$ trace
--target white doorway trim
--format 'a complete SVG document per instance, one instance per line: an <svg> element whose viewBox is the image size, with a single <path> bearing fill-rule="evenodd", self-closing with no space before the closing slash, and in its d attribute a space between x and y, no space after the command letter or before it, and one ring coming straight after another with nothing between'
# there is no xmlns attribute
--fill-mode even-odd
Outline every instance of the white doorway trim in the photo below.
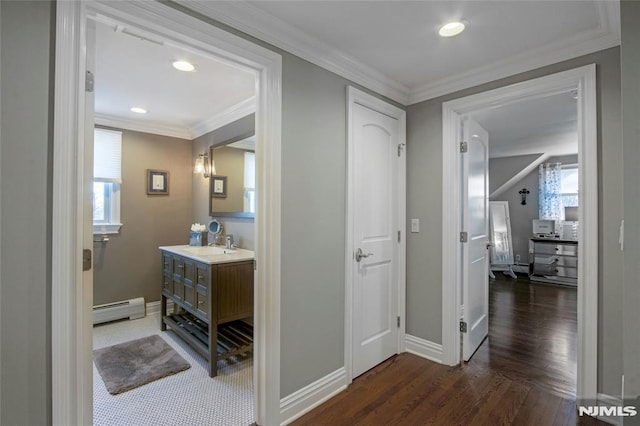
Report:
<svg viewBox="0 0 640 426"><path fill-rule="evenodd" d="M442 285L443 321L442 328L443 363L450 365L460 364L460 336L459 331L462 260L459 239L461 211L461 170L459 153L460 133L460 116L479 109L502 106L528 99L533 99L577 89L579 165L579 190L581 195L579 214L579 235L580 247L578 261L578 323L577 398L597 398L598 258L598 202L596 66L593 64L465 97L443 103L443 184Z"/></svg>
<svg viewBox="0 0 640 426"><path fill-rule="evenodd" d="M85 30L88 16L97 14L130 23L162 38L168 38L233 65L255 73L258 102L256 106L256 127L257 145L256 156L257 190L260 194L257 207L255 252L258 268L255 274L255 305L254 384L257 424L276 424L280 422L280 344L281 134L281 102L282 58L278 54L158 2L61 1L56 4L56 53L54 123L52 292L52 424L57 425L92 424L92 291L83 285L81 261L82 245L82 189L84 113L84 84L86 45Z"/></svg>
<svg viewBox="0 0 640 426"><path fill-rule="evenodd" d="M400 122L399 137L401 160L398 169L398 204L397 208L398 220L397 228L400 233L401 239L398 249L398 273L397 280L398 302L398 315L400 319L400 326L398 332L397 353L403 352L405 348L405 334L406 278L406 112L382 100L352 86L347 86L347 158L346 227L345 290L345 353L344 362L348 384L352 382L352 362L353 292L354 254L355 248L352 233L355 219L352 214L355 210L354 201L354 168L352 162L354 158L354 141L352 120L353 114L353 106L357 104L361 105L396 119Z"/></svg>

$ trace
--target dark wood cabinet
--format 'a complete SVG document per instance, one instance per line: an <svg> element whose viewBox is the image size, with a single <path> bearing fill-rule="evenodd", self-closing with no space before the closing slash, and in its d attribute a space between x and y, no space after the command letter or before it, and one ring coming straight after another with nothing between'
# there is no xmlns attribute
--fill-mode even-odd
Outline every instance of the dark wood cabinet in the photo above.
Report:
<svg viewBox="0 0 640 426"><path fill-rule="evenodd" d="M212 378L217 375L217 361L253 350L253 331L252 326L240 320L253 317L253 260L246 260L228 263L206 264L175 254L162 251L162 265L163 277L161 303L162 320L161 329L170 328L193 347L209 361L209 374ZM167 307L168 300L173 301L173 312L169 313Z"/></svg>

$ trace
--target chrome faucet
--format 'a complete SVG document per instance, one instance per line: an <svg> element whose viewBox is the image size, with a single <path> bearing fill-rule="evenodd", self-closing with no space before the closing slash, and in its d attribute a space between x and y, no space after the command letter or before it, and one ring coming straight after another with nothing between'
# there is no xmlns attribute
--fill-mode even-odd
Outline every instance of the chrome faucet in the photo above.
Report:
<svg viewBox="0 0 640 426"><path fill-rule="evenodd" d="M226 247L227 249L231 249L235 246L234 245L233 235L229 234L230 235L226 235L225 242Z"/></svg>

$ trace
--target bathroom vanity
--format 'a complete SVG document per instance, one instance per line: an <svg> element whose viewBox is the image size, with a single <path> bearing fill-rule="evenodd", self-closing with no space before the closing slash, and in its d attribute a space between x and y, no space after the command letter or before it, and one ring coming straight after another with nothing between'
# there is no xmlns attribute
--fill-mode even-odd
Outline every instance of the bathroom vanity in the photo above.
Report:
<svg viewBox="0 0 640 426"><path fill-rule="evenodd" d="M253 326L242 320L253 317L253 301L254 253L248 250L217 247L195 247L183 245L159 247L162 254L161 330L165 331L167 326L208 360L210 377L217 376L217 361L253 350ZM173 302L170 310L168 302Z"/></svg>

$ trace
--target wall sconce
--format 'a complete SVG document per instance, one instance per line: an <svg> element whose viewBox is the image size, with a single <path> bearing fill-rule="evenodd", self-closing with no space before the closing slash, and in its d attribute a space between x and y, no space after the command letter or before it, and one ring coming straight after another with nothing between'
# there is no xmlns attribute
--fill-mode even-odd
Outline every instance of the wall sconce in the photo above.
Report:
<svg viewBox="0 0 640 426"><path fill-rule="evenodd" d="M209 161L209 157L207 153L199 154L197 159L195 161L194 174L203 174L203 178L209 178L211 175L211 165Z"/></svg>
<svg viewBox="0 0 640 426"><path fill-rule="evenodd" d="M518 192L521 196L521 205L526 205L527 203L526 198L530 191L525 188L524 188Z"/></svg>

